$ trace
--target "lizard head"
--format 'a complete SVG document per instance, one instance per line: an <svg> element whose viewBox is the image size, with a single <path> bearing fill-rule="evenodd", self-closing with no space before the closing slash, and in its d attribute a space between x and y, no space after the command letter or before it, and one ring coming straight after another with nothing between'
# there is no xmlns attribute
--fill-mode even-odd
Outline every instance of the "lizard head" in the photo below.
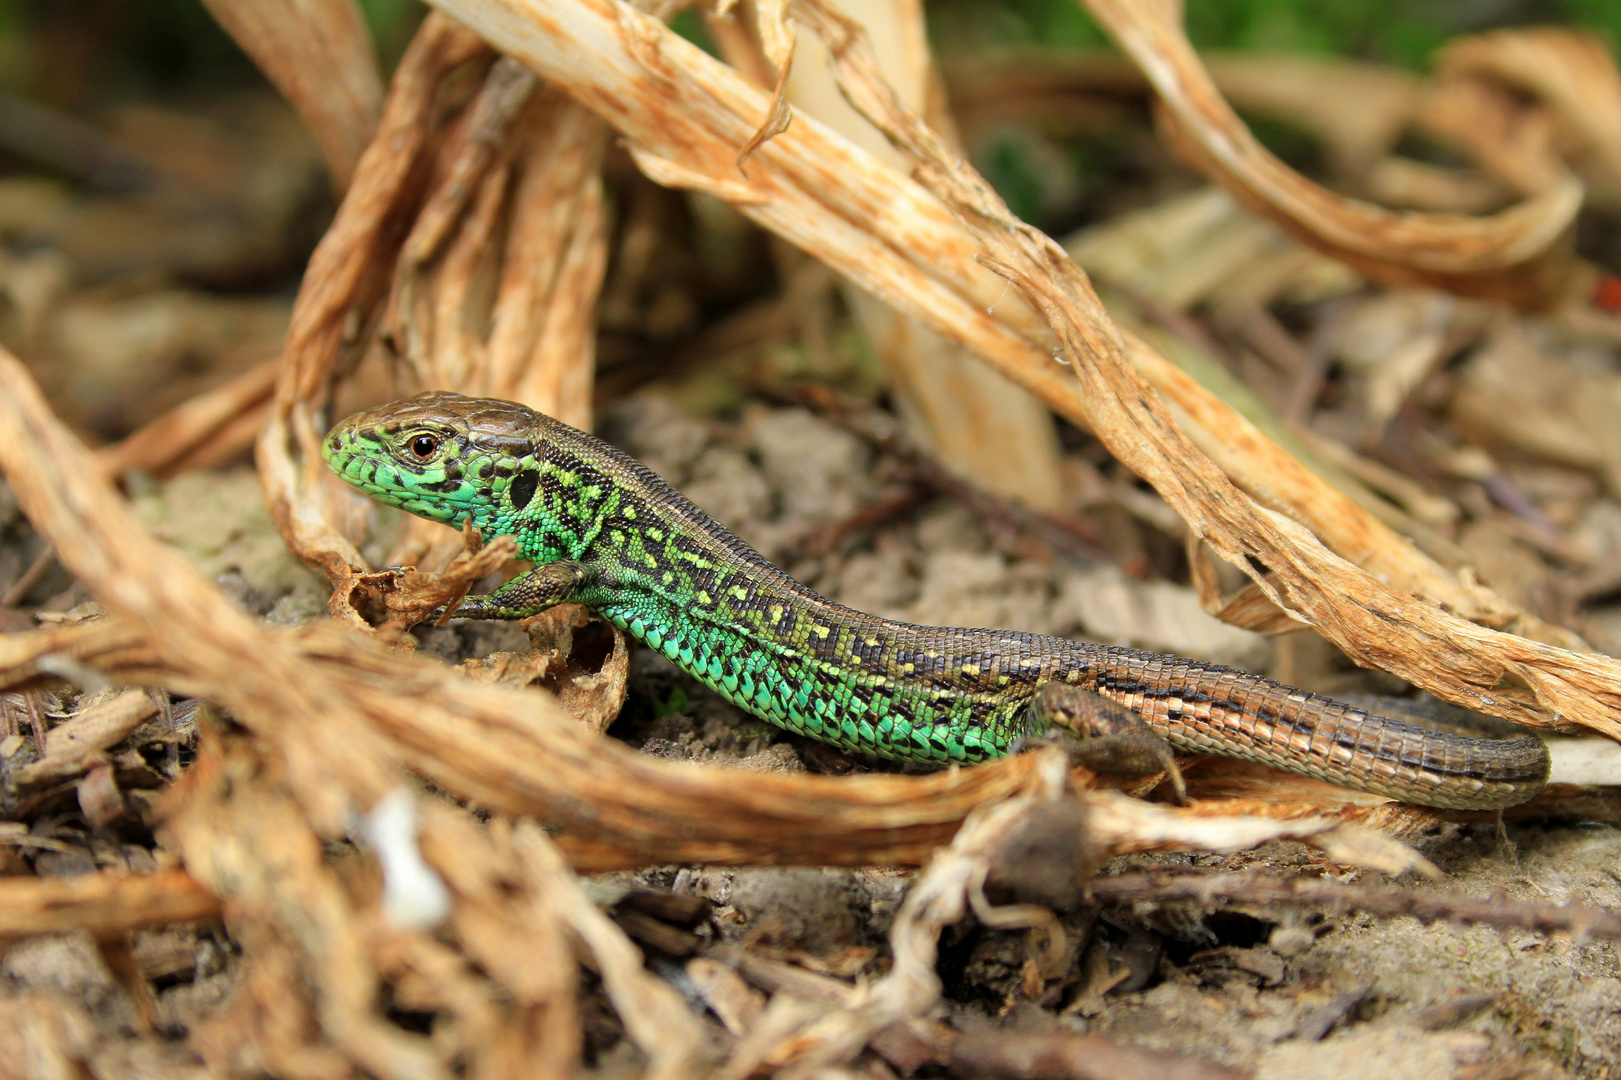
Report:
<svg viewBox="0 0 1621 1080"><path fill-rule="evenodd" d="M429 519L459 527L467 519L487 537L516 532L537 488L536 462L542 448L544 431L557 423L519 404L441 392L430 392L351 415L334 427L322 442L322 458L340 478L385 503Z"/></svg>

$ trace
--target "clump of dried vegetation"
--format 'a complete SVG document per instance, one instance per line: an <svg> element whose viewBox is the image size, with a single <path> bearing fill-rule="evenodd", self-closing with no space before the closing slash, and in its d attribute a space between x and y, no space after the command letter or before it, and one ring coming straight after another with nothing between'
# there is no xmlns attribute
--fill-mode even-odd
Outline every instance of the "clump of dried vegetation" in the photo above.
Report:
<svg viewBox="0 0 1621 1080"><path fill-rule="evenodd" d="M1125 853L1245 851L1279 839L1305 842L1323 866L1437 874L1406 841L1479 816L1396 805L1224 762L1190 772L1190 807L1131 798L1047 751L940 774L815 775L658 760L602 734L626 700L627 643L572 649L586 620L566 610L528 624L527 648L449 665L423 656L402 625L509 566L514 548L410 520L385 550L371 535L365 507L320 464L318 439L341 409L428 387L518 400L576 425L646 381L790 398L860 433L924 489L949 492L1051 556L1077 546L1140 579L1178 574L1212 616L1264 635L1310 630L1351 659L1450 701L1562 734L1555 785L1506 816L1524 822L1621 817L1613 746L1621 721L1621 375L1618 282L1581 252L1582 224L1621 210L1621 83L1610 51L1574 29L1505 29L1452 41L1427 79L1363 63L1195 54L1171 2L1085 0L1120 53L977 54L935 63L915 2L719 1L698 9L719 60L668 29L679 3L599 0L435 0L386 87L352 0L206 0L209 9L293 106L340 198L290 304L130 282L117 234L163 279L243 287L285 263L315 157L263 102L234 114L258 120L197 156L159 113L124 116L118 140L76 130L52 143L67 173L122 176L130 191L76 202L41 180L0 181L0 231L35 243L3 256L10 352L0 359L0 677L6 825L0 839L0 941L84 932L136 1010L118 1036L63 994L35 989L0 1000L0 1075L382 1077L902 1073L1026 1076L1230 1076L1231 1067L1047 1027L960 1029L939 1020L941 934L965 920L1019 935L1024 1000L1062 997L1099 905L1178 903L1361 911L1597 937L1621 937L1613 911L1253 876L1095 872ZM679 893L623 890L605 907L599 874L669 865L917 867L872 980L855 982L697 932L706 912ZM134 506L154 482L241 458L251 446L274 534L332 587L328 619L258 618L242 592L166 544L218 527L198 520L160 541ZM1009 131L1039 150L1065 138L1138 139L1150 114L1159 139L1194 171L1132 196L1062 243L1015 216L966 160ZM770 262L782 284L716 315L674 286L700 260L674 219L750 274ZM166 1028L151 982L210 953L230 966L229 990ZM1321 184L1265 149L1234 110L1285 117L1325 147ZM875 505L805 541L835 546L916 504L912 494ZM890 402L906 423L802 382L807 376ZM1397 152L1415 135L1451 155L1436 165ZM868 364L853 376L839 333L867 341ZM78 430L122 436L90 450Z"/></svg>

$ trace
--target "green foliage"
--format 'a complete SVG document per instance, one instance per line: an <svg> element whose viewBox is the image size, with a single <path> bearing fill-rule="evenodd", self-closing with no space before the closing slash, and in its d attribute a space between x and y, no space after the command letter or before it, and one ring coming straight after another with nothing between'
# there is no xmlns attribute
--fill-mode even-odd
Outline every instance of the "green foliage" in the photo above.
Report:
<svg viewBox="0 0 1621 1080"><path fill-rule="evenodd" d="M357 4L371 31L380 58L386 70L391 70L403 53L427 10L421 0L357 0Z"/></svg>
<svg viewBox="0 0 1621 1080"><path fill-rule="evenodd" d="M696 8L687 8L676 15L670 22L670 26L677 34L701 48L712 56L719 56L719 50L705 24L702 14Z"/></svg>
<svg viewBox="0 0 1621 1080"><path fill-rule="evenodd" d="M1071 48L1101 46L1108 44L1108 38L1077 0L1003 0L1002 4L1029 27L1032 43Z"/></svg>
<svg viewBox="0 0 1621 1080"><path fill-rule="evenodd" d="M1196 0L1188 5L1186 19L1190 37L1197 47L1279 52L1351 55L1421 69L1434 49L1450 36L1466 28L1447 18L1437 5L1406 0L1353 0L1349 2L1317 3L1310 0Z"/></svg>
<svg viewBox="0 0 1621 1080"><path fill-rule="evenodd" d="M1563 0L1562 6L1565 20L1574 25L1583 26L1595 31L1608 40L1612 50L1621 45L1621 4L1614 0Z"/></svg>
<svg viewBox="0 0 1621 1080"><path fill-rule="evenodd" d="M1027 146L1011 132L993 140L988 148L976 157L976 161L985 177L1002 197L1012 212L1024 221L1040 221L1047 204L1051 201L1047 193L1051 177L1050 173L1041 169Z"/></svg>
<svg viewBox="0 0 1621 1080"><path fill-rule="evenodd" d="M421 0L357 0L357 5L368 23L375 33L387 33L400 23L409 22L413 23L421 18Z"/></svg>
<svg viewBox="0 0 1621 1080"><path fill-rule="evenodd" d="M1418 69L1425 68L1433 51L1451 37L1500 26L1552 22L1591 27L1621 43L1621 4L1614 0L1563 0L1557 5L1518 0L1492 4L1466 4L1436 0L1185 0L1185 25L1197 48L1347 55ZM1065 48L1106 46L1109 40L1077 0L933 0L929 7L930 22L942 30L941 51L960 53L993 46L1038 45Z"/></svg>

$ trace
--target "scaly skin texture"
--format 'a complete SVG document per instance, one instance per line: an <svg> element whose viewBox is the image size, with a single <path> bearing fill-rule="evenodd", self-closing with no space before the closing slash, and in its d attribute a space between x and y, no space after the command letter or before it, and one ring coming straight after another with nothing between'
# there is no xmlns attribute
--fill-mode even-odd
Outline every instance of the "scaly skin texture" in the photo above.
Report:
<svg viewBox="0 0 1621 1080"><path fill-rule="evenodd" d="M1548 755L1539 738L1524 729L1476 716L1449 720L1382 715L1227 668L1174 657L1014 631L924 627L881 619L836 604L789 578L640 464L598 439L517 404L433 392L349 417L326 436L323 455L336 474L381 501L456 527L469 522L487 538L510 533L536 569L486 597L471 597L457 615L518 619L565 600L585 604L751 714L851 752L940 764L974 762L1007 754L1017 741L1054 725L1074 727L1078 713L1101 713L1105 721L1130 711L1179 749L1249 759L1369 792L1433 806L1492 809L1525 800L1547 781Z"/></svg>

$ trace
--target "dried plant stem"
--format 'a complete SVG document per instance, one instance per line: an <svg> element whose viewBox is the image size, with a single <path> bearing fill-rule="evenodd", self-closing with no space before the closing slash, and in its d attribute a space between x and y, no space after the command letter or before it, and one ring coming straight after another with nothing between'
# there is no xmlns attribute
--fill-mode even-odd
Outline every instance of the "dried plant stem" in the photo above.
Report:
<svg viewBox="0 0 1621 1080"><path fill-rule="evenodd" d="M1611 45L1596 35L1568 27L1522 26L1454 39L1434 58L1441 82L1472 82L1505 84L1519 95L1533 95L1547 105L1559 129L1561 150L1580 161L1596 197L1613 205L1621 201L1621 77ZM1477 146L1493 133L1490 124L1465 136ZM1500 144L1494 158L1511 157L1524 148ZM1568 170L1555 158L1548 169L1558 181ZM1517 170L1504 177L1524 176Z"/></svg>
<svg viewBox="0 0 1621 1080"><path fill-rule="evenodd" d="M97 936L117 934L144 927L216 919L223 913L219 901L184 870L172 869L149 875L101 873L66 879L10 878L0 881L0 940L38 934L85 930Z"/></svg>
<svg viewBox="0 0 1621 1080"><path fill-rule="evenodd" d="M592 429L592 394L595 372L595 310L607 263L608 216L600 168L610 129L597 116L554 90L540 104L534 129L519 163L520 172L512 198L512 217L492 319L486 371L472 382L490 396L519 401L586 431Z"/></svg>
<svg viewBox="0 0 1621 1080"><path fill-rule="evenodd" d="M972 478L983 487L1040 510L1053 511L1063 506L1059 445L1049 410L1036 398L972 358L972 354L915 319L899 313L860 288L846 284L847 304L885 369L900 412L914 436L957 474ZM905 101L920 112L926 108L933 69L921 4L906 0L866 0L843 8L877 29L881 64ZM907 162L841 97L820 41L809 35L793 45L801 55L787 82L788 99L799 112L814 116L891 168L904 171ZM930 119L939 129L950 130L950 116L938 108Z"/></svg>
<svg viewBox="0 0 1621 1080"><path fill-rule="evenodd" d="M1181 30L1179 5L1153 0L1084 0L1085 4L1153 83L1175 143L1208 175L1245 204L1266 215L1303 242L1344 261L1376 279L1401 284L1423 284L1538 308L1577 296L1591 273L1573 254L1568 237L1584 191L1573 176L1524 203L1490 217L1392 211L1330 192L1301 176L1266 151L1228 105Z"/></svg>
<svg viewBox="0 0 1621 1080"><path fill-rule="evenodd" d="M1050 239L1013 218L980 178L954 156L883 85L855 27L830 16L809 0L803 5L824 34L841 36L845 47L834 50L851 100L920 162L919 175L957 212L993 253L985 259L1017 286L1065 341L1083 386L1092 426L1117 457L1150 482L1199 536L1227 559L1250 572L1263 592L1310 623L1360 662L1394 672L1449 699L1523 720L1541 719L1536 706L1616 735L1621 734L1621 664L1608 657L1570 652L1486 629L1452 616L1430 600L1398 593L1327 550L1297 522L1263 508L1236 490L1224 474L1186 439L1168 412L1129 362L1129 347L1107 315L1084 275ZM1533 697L1497 687L1508 672L1532 686ZM1265 578L1255 572L1251 559L1272 571Z"/></svg>
<svg viewBox="0 0 1621 1080"><path fill-rule="evenodd" d="M767 104L761 93L651 19L609 1L515 4L515 0L438 0L443 6L606 117L628 137L639 164L659 182L706 190L827 261L902 311L923 318L1100 435L1119 459L1149 481L1220 555L1248 570L1252 557L1277 576L1261 586L1365 665L1387 669L1449 700L1530 723L1567 722L1621 735L1621 664L1607 657L1574 653L1485 628L1454 616L1429 599L1396 591L1326 549L1302 525L1247 498L1184 437L1160 400L1127 362L1137 348L1112 324L1078 270L1051 241L1016 221L973 173L888 92L854 26L809 4L800 17L830 39L847 94L919 164L917 174L945 203L809 121L793 125L751 157L746 181L738 179L731 157L752 133ZM986 281L976 261L987 251L986 263L1008 278L1063 342L1058 354L1074 359L1078 381L1051 362L1052 348L1009 298L987 313L1001 289ZM1427 595L1462 592L1416 552L1407 562L1410 573L1436 578ZM1287 504L1269 485L1266 465L1256 460L1252 488ZM1389 532L1358 509L1342 507L1368 536ZM1314 526L1323 526L1322 505L1286 506Z"/></svg>
<svg viewBox="0 0 1621 1080"><path fill-rule="evenodd" d="M117 696L90 707L53 728L46 735L44 753L39 760L16 770L12 780L20 786L27 787L53 782L82 773L103 761L102 752L120 743L148 719L158 714L160 707L150 694L140 690L127 690Z"/></svg>
<svg viewBox="0 0 1621 1080"><path fill-rule="evenodd" d="M331 862L327 842L349 834L359 816L391 793L412 787L403 767L412 753L366 719L362 699L398 715L423 705L385 675L360 694L337 687L323 671L334 663L353 674L400 660L380 646L320 627L309 640L269 632L235 609L222 593L144 531L82 446L57 421L18 361L0 351L0 465L25 511L72 571L115 614L107 619L0 639L7 681L36 673L54 651L91 664L113 661L129 664L117 677L186 688L226 705L239 728L203 720L198 759L165 799L164 815L186 870L222 907L247 956L234 1041L252 1044L270 1072L304 1074L312 1041L380 1078L448 1077L454 1046L405 1033L377 1010L381 987L414 963L435 965L434 1004L474 1032L490 1025L488 1002L516 997L553 1019L573 1015L573 960L553 958L549 991L525 967L500 964L501 950L476 934L489 920L469 916L499 895L524 901L508 909L513 940L535 942L558 936L565 922L593 927L590 950L618 949L614 963L636 967L627 944L577 912L535 901L538 892L562 896L552 878L567 871L544 837L531 837L524 849L503 850L459 809L429 816L421 846L444 860L452 894L451 924L468 936L460 943L487 974L461 973L424 930L392 926L365 874L344 873ZM454 699L469 689L544 747L548 724L581 740L591 738L545 696L474 687L445 668L436 668L453 697L427 713L436 720L479 715ZM499 1022L519 1043L469 1041L461 1050L475 1061L516 1052L513 1075L533 1075L550 1049L528 1040L530 1010ZM686 1073L694 1040L655 1043L648 1028L631 1025L631 1034L668 1077ZM615 993L646 1006L652 992L627 975ZM562 816L596 816L590 803L558 791L575 808ZM151 888L165 896L185 890L167 879ZM178 903L149 909L183 917L189 909ZM327 650L324 664L307 654L308 645ZM466 786L496 792L486 777ZM532 879L536 893L510 885ZM408 659L406 668L436 669Z"/></svg>
<svg viewBox="0 0 1621 1080"><path fill-rule="evenodd" d="M271 359L220 385L199 393L146 424L122 440L97 452L106 474L116 478L133 468L161 474L177 471L191 463L215 463L250 448L264 422L280 368L279 362Z"/></svg>
<svg viewBox="0 0 1621 1080"><path fill-rule="evenodd" d="M939 998L941 983L935 967L939 935L943 928L961 920L977 897L982 905L984 884L1009 837L1026 824L1035 809L1066 797L1062 756L1048 753L1030 790L970 815L949 846L939 851L909 889L889 936L895 959L889 973L847 1003L771 1048L743 1046L768 1061L798 1058L792 1076L807 1076L819 1069L849 1060L879 1031L905 1018L920 1016ZM756 1062L735 1061L729 1071L739 1074ZM1078 836L1071 838L1078 846L1083 840ZM1049 921L1052 913L1040 909Z"/></svg>

